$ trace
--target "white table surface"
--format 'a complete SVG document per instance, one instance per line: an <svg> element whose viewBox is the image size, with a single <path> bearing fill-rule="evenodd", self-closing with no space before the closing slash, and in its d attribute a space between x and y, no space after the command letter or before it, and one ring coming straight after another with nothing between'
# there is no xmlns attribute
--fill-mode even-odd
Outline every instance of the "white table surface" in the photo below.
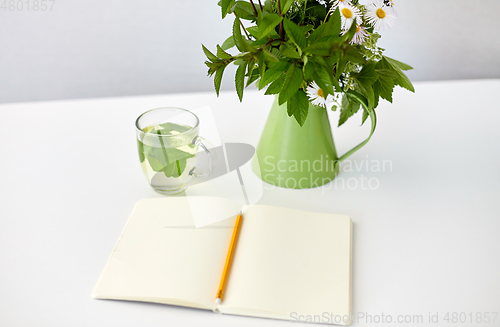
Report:
<svg viewBox="0 0 500 327"><path fill-rule="evenodd" d="M424 323L397 324L406 326L429 325L429 314L439 314L439 326L500 326L500 316L493 324L470 322L469 314L500 312L500 131L499 80L416 83L416 95L397 88L393 106L383 101L378 109L378 128L370 143L352 157L354 162L391 160L393 169L384 172L346 171L339 176L347 180L376 179L380 185L376 190L338 187L295 190L266 187L260 203L313 211L347 214L354 220L353 290L353 312L379 317L391 315L393 324L400 315L409 321L421 315ZM256 145L273 98L253 91L245 93L244 103L239 104L235 92L222 93L218 100L213 93L205 93L9 104L0 105L0 326L284 326L291 323L284 321L219 315L206 311L162 305L93 300L90 294L123 227L135 202L141 198L160 197L147 185L138 162L133 123L136 117L145 110L162 106L174 106L192 109L208 104L212 106L221 138L225 142L244 142ZM369 123L359 128L359 114L344 126L333 131L339 153L343 153L367 135ZM453 324L444 320L446 313L467 313L467 322ZM354 326L383 325L361 318ZM332 125L336 125L339 113L332 113Z"/></svg>

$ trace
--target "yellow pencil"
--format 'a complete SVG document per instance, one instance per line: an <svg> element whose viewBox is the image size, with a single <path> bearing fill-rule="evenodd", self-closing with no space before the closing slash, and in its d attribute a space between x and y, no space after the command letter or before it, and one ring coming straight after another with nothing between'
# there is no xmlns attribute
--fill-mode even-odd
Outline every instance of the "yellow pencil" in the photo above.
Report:
<svg viewBox="0 0 500 327"><path fill-rule="evenodd" d="M242 220L242 216L240 213L237 217L234 228L225 264L221 280L217 294L215 302L219 305L222 301L224 296L224 292L227 280L228 275L234 253L239 232L241 225Z"/></svg>

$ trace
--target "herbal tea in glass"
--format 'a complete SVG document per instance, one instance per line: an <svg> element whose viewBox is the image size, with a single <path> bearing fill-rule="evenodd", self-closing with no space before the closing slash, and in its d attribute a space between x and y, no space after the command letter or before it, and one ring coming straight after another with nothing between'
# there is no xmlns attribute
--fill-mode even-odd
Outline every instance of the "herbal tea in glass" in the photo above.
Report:
<svg viewBox="0 0 500 327"><path fill-rule="evenodd" d="M164 194L175 194L184 191L193 177L208 175L211 172L201 174L196 170L198 146L200 146L207 152L210 162L211 158L209 151L203 144L202 138L197 135L198 129L198 118L192 113L186 110L174 108L159 108L147 112L140 116L136 122L138 151L142 169L150 185L158 192Z"/></svg>

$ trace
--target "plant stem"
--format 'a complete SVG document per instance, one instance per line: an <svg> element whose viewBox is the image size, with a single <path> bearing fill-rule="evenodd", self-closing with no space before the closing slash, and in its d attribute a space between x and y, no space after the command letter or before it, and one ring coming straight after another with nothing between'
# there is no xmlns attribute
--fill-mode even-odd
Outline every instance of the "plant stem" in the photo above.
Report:
<svg viewBox="0 0 500 327"><path fill-rule="evenodd" d="M262 11L263 11L263 7L261 3L261 0L258 0L261 10Z"/></svg>
<svg viewBox="0 0 500 327"><path fill-rule="evenodd" d="M257 10L252 0L250 0L250 2L254 10L256 17L257 19L258 14Z"/></svg>
<svg viewBox="0 0 500 327"><path fill-rule="evenodd" d="M249 32L247 32L245 27L241 21L240 19L240 24L243 29L244 33L245 33L248 39L250 39L250 37L248 33Z"/></svg>
<svg viewBox="0 0 500 327"><path fill-rule="evenodd" d="M270 44L275 41L284 41L281 39L272 39L269 41L261 47L258 49L260 50L264 49L266 47Z"/></svg>
<svg viewBox="0 0 500 327"><path fill-rule="evenodd" d="M327 12L326 16L323 23L323 24L326 23L326 22L328 19L331 13L330 12L332 9L332 7L328 5L328 2L327 4L327 8L326 6Z"/></svg>
<svg viewBox="0 0 500 327"><path fill-rule="evenodd" d="M280 23L280 38L283 39L284 39L283 24L282 20ZM280 0L278 0L278 6L279 16L282 16L281 7L281 5Z"/></svg>
<svg viewBox="0 0 500 327"><path fill-rule="evenodd" d="M323 22L323 24L325 24L329 17L330 11L329 9L327 12L327 16L326 14L324 21Z"/></svg>
<svg viewBox="0 0 500 327"><path fill-rule="evenodd" d="M307 0L305 0L304 3L304 10L302 19L302 23L304 23L306 15L307 5Z"/></svg>

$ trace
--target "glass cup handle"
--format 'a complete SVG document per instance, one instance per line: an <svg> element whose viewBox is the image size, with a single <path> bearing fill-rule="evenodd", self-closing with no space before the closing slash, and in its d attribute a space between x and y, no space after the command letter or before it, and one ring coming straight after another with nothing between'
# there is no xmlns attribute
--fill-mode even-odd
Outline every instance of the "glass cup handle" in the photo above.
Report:
<svg viewBox="0 0 500 327"><path fill-rule="evenodd" d="M199 177L201 178L209 176L212 172L215 165L216 157L215 151L210 151L214 149L213 145L209 141L202 137L197 136L190 142L194 145L199 146L206 152L208 163L208 167L207 171L202 171L196 167L191 170L189 174L194 177Z"/></svg>

